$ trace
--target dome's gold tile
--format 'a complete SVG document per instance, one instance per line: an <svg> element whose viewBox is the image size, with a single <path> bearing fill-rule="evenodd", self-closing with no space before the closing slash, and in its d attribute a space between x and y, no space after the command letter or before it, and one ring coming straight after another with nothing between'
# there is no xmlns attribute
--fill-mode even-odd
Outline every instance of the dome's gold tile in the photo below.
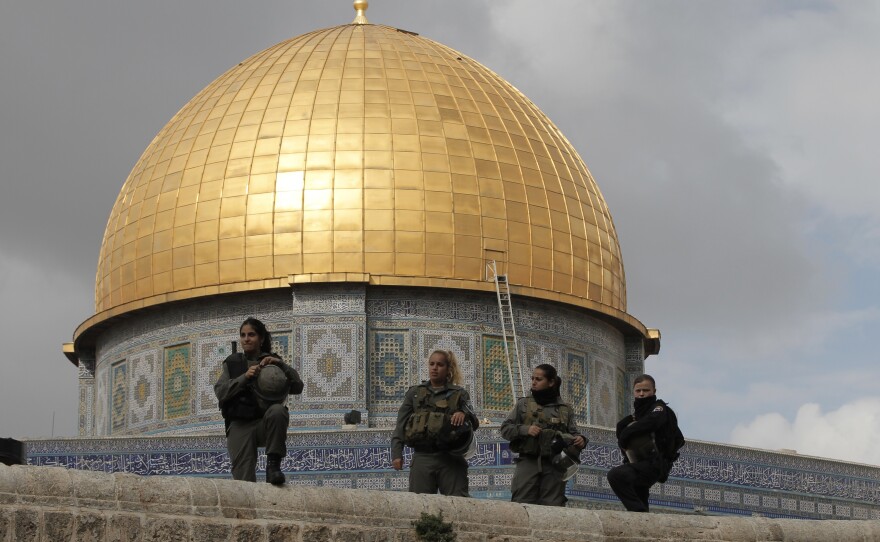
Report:
<svg viewBox="0 0 880 542"><path fill-rule="evenodd" d="M424 38L377 25L345 25L294 38L250 58L217 79L181 110L157 136L129 176L111 213L101 250L96 281L96 310L104 315L164 299L285 284L290 278L314 272L313 280L346 280L346 272L378 284L408 284L489 289L481 283L485 253L501 259L513 286L538 297L575 300L618 316L625 313L625 288L619 248L608 209L595 183L574 149L534 105L491 71L452 50Z"/></svg>

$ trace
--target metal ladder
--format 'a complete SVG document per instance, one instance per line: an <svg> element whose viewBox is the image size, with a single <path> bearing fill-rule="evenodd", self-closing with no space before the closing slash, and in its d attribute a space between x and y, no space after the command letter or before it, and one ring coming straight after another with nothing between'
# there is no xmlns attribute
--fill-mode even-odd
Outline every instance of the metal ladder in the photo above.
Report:
<svg viewBox="0 0 880 542"><path fill-rule="evenodd" d="M496 260L488 260L486 269L487 279L495 282L503 340L503 345L514 404L518 397L526 396L526 389L523 377L523 372L518 353L518 343L513 315L510 290L506 274L498 275ZM508 343L511 338L513 343L513 353L509 351ZM518 391L514 383L516 378L519 382L520 386Z"/></svg>

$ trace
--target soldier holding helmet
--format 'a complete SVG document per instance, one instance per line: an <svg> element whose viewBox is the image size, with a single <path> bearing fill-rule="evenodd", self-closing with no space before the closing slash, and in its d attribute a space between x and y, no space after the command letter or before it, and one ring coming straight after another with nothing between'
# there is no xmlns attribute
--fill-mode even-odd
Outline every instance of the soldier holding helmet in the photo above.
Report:
<svg viewBox="0 0 880 542"><path fill-rule="evenodd" d="M468 392L460 386L461 376L455 355L450 351L436 350L428 357L429 380L409 389L399 410L396 427L392 437L392 467L399 471L404 467L403 452L404 444L414 449L413 458L409 478L409 491L417 493L441 494L468 497L467 461L464 456L469 445L473 445L473 431L478 428L479 422L471 407Z"/></svg>
<svg viewBox="0 0 880 542"><path fill-rule="evenodd" d="M262 322L254 318L247 318L240 327L240 341L242 352L230 355L224 360L220 377L214 387L226 425L227 445L232 467L233 478L237 480L256 481L257 446L265 446L267 455L266 481L275 485L283 485L286 479L280 467L281 460L286 454L286 440L290 413L285 405L288 394L300 394L303 389L303 383L297 371L282 361L280 356L271 352L271 336Z"/></svg>
<svg viewBox="0 0 880 542"><path fill-rule="evenodd" d="M573 472L568 472L569 478L576 470L580 452L586 445L587 439L580 434L571 407L561 400L559 394L561 379L552 365L542 364L533 369L531 395L518 400L516 405L502 424L500 431L502 437L510 441L511 450L518 453L512 484L512 502L564 506L567 501L565 496L566 474L573 466Z"/></svg>

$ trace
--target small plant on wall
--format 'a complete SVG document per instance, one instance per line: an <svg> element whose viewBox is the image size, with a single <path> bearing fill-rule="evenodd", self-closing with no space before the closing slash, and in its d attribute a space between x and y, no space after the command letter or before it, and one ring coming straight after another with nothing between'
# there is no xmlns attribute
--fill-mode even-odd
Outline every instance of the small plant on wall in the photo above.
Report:
<svg viewBox="0 0 880 542"><path fill-rule="evenodd" d="M419 520L412 522L415 528L418 540L425 542L456 542L457 536L453 531L453 527L451 523L443 521L442 511L438 514L428 514L423 512Z"/></svg>

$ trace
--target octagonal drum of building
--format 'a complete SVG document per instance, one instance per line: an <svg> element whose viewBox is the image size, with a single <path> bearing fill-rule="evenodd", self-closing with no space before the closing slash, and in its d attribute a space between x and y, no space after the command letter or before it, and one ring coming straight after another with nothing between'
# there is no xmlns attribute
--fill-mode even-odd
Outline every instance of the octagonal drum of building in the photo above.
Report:
<svg viewBox="0 0 880 542"><path fill-rule="evenodd" d="M580 156L557 128L531 101L495 73L463 54L414 33L363 21L316 31L282 42L236 65L195 96L161 130L132 169L110 213L97 267L94 315L79 326L64 353L79 366L81 435L218 432L223 425L212 388L223 359L235 349L240 322L251 315L264 321L273 335L275 350L300 371L307 387L289 402L292 427L339 427L344 411L360 410L371 428L391 426L407 387L427 378L425 359L437 347L457 353L478 415L496 421L504 417L536 364L551 363L561 370L564 394L583 423L610 426L624 414L631 378L642 371L645 357L659 350L659 335L626 312L625 274L616 232L603 196ZM496 282L486 267L492 263L511 288L520 369L508 367L501 322Z"/></svg>

